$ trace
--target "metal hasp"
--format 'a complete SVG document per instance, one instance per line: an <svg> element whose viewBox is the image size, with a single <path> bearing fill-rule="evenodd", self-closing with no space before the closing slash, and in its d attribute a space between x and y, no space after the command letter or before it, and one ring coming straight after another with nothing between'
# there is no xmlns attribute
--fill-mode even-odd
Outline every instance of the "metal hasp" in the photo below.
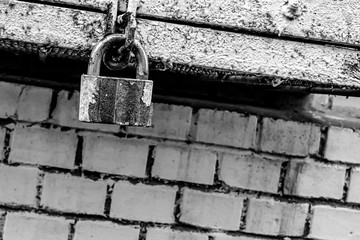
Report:
<svg viewBox="0 0 360 240"><path fill-rule="evenodd" d="M103 57L104 63L109 69L114 70L121 70L127 67L130 61L131 57L131 52L134 45L135 37L135 33L137 24L136 19L136 11L139 4L139 0L127 0L127 11L123 14L117 17L117 23L121 26L125 26L124 32L126 39L124 45L118 47L116 51L109 51L105 53Z"/></svg>
<svg viewBox="0 0 360 240"><path fill-rule="evenodd" d="M79 120L84 122L117 124L131 126L140 126L144 127L151 126L152 110L152 103L151 105L153 82L148 79L149 69L147 56L144 50L138 41L134 41L134 47L132 51L137 59L136 79L100 76L100 70L104 53L113 46L125 43L125 38L120 34L112 34L101 40L92 51L90 57L87 74L83 74L81 77Z"/></svg>

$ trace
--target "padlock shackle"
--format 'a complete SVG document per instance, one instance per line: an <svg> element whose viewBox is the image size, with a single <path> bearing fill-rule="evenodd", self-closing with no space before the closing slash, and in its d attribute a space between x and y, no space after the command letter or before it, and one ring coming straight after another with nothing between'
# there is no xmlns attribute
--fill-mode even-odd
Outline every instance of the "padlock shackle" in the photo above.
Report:
<svg viewBox="0 0 360 240"><path fill-rule="evenodd" d="M88 65L88 69L87 74L92 75L99 76L102 62L103 54L111 47L115 44L125 44L125 37L121 34L111 34L102 39L94 48L91 53ZM147 80L149 75L149 67L147 55L144 49L139 42L135 39L134 46L132 52L134 53L137 60L136 77L138 79Z"/></svg>

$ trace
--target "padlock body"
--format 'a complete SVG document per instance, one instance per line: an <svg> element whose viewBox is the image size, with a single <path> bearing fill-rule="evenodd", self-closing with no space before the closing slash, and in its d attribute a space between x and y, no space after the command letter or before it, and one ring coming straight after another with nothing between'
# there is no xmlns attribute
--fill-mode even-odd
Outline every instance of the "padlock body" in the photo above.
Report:
<svg viewBox="0 0 360 240"><path fill-rule="evenodd" d="M123 78L96 76L83 74L81 77L80 102L79 115L79 120L84 122L99 123L117 124L129 126L140 126L142 127L151 126L152 122L152 103L151 105L153 82L150 80L146 80Z"/></svg>

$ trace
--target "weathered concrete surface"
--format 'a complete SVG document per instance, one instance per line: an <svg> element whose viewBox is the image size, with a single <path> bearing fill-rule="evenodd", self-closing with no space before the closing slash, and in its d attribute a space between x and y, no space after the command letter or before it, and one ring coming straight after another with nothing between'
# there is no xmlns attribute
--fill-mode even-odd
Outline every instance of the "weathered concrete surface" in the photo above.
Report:
<svg viewBox="0 0 360 240"><path fill-rule="evenodd" d="M139 17L144 14L159 18L193 22L203 24L215 25L261 32L274 33L280 35L287 35L295 37L302 37L337 42L356 44L360 44L360 5L357 0L344 0L340 1L332 0L323 0L319 1L309 0L227 0L220 1L208 0L142 0L138 11ZM63 4L100 9L104 11L109 3L114 0L34 0L32 1L53 2ZM119 7L120 11L126 11L126 0L122 0Z"/></svg>
<svg viewBox="0 0 360 240"><path fill-rule="evenodd" d="M360 71L359 64L360 54L356 50L331 46L313 44L282 40L249 35L218 31L206 28L200 28L161 22L146 20L138 20L137 38L143 44L149 55L149 58L160 58L167 62L170 67L172 62L194 65L218 68L222 68L250 73L270 74L284 78L295 78L309 80L321 83L328 83L346 85L360 85Z"/></svg>
<svg viewBox="0 0 360 240"><path fill-rule="evenodd" d="M137 39L141 41L148 53L150 59L164 61L165 65L171 67L173 62L193 66L216 68L239 71L245 73L270 75L279 77L279 85L285 79L301 79L319 83L344 85L349 86L360 86L360 68L359 64L360 54L354 49L319 44L315 44L257 36L247 34L216 30L209 28L162 22L142 19L138 19ZM0 2L0 41L10 40L14 42L24 42L31 43L44 48L45 54L51 52L53 48L64 48L74 52L83 50L88 51L107 33L108 14L96 12L77 10L69 8L15 1ZM178 1L177 6L181 3L184 9L203 9L205 16L212 16L212 9L218 9L218 13L227 12L223 15L228 17L227 24L242 23L231 12L236 13L235 9L231 10L230 6L240 7L242 2L230 4L228 0L223 3L222 7L215 4L204 4L210 1L200 1L206 8L199 7L197 1L191 4L186 5L184 1ZM349 0L344 0L342 9L351 8L346 15L348 20L355 26L359 20L351 16L359 7ZM59 4L63 2L75 4L79 1L90 6L96 3L100 6L105 6L108 0L90 0L86 1L74 0L61 0ZM289 22L300 21L301 17L309 12L286 12L285 8L282 15L296 19ZM336 26L342 18L336 21L332 18L323 17L326 23ZM275 5L275 1L263 0L259 6L268 3L268 7ZM318 5L331 10L335 5L329 2L328 5ZM357 33L351 29L339 24L339 29L345 29L352 33ZM255 8L253 18L258 14L260 21L262 16ZM139 11L146 8L147 0L142 2L142 6ZM0 43L0 48L9 48L6 44ZM266 25L253 24L253 29ZM323 24L313 19L313 25ZM41 3L48 1L56 2L54 0L41 0ZM252 0L248 0L247 6L251 6ZM153 3L159 4L163 3L158 0ZM164 14L174 10L164 10ZM202 16L202 14L192 16L196 21L195 16ZM168 3L172 6L170 0L162 4ZM230 8L225 8L227 3ZM189 18L193 15L189 12ZM354 35L348 34L348 38ZM154 6L154 9L161 9ZM123 6L125 1L121 1Z"/></svg>
<svg viewBox="0 0 360 240"><path fill-rule="evenodd" d="M138 12L144 14L177 20L182 20L230 27L264 32L268 32L299 37L313 38L337 42L342 42L356 44L360 44L360 5L358 0L344 0L340 1L332 0L323 0L319 1L309 0L225 0L221 1L207 0L143 0ZM294 13L290 9L290 4L294 9Z"/></svg>
<svg viewBox="0 0 360 240"><path fill-rule="evenodd" d="M110 4L116 4L117 1L119 1L118 6L120 10L126 11L127 5L127 0L77 0L32 0L32 2L38 2L46 4L47 3L60 5L78 7L93 9L99 10L104 12L109 10L109 6L111 8Z"/></svg>
<svg viewBox="0 0 360 240"><path fill-rule="evenodd" d="M37 2L46 4L47 3L54 3L60 5L76 6L81 7L99 9L97 10L106 11L107 9L109 4L113 1L116 1L114 0L32 0L32 2ZM126 8L126 4L124 2L125 6ZM121 1L119 2L123 2L125 1Z"/></svg>
<svg viewBox="0 0 360 240"><path fill-rule="evenodd" d="M93 44L99 41L105 33L106 29L106 14L97 13L44 5L24 2L13 1L9 2L0 2L0 38L34 43L51 47L62 47L80 50L86 50L91 49Z"/></svg>

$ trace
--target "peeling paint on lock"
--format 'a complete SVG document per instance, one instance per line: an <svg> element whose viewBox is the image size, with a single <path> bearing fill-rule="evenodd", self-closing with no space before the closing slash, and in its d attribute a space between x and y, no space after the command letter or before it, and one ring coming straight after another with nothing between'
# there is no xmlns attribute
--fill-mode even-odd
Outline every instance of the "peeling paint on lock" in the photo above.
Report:
<svg viewBox="0 0 360 240"><path fill-rule="evenodd" d="M151 82L146 82L144 88L144 90L142 98L141 98L143 102L146 106L150 106L151 105L152 91L153 86L152 82L150 83Z"/></svg>
<svg viewBox="0 0 360 240"><path fill-rule="evenodd" d="M81 82L81 86L82 86L81 90L81 94L79 112L79 118L81 121L90 122L89 109L89 105L91 104L95 104L97 100L97 96L96 96L98 92L99 91L98 86L96 83L96 77L95 79L90 77L82 77Z"/></svg>
<svg viewBox="0 0 360 240"><path fill-rule="evenodd" d="M79 120L83 122L117 124L131 126L140 126L144 127L151 126L152 122L152 104L151 104L153 84L152 80L147 80L148 76L148 61L144 50L138 42L135 42L133 51L138 61L136 72L136 79L100 76L100 68L102 56L107 49L114 44L123 43L124 39L120 34L113 34L101 40L91 53L88 70L88 74L82 75L81 80L79 116Z"/></svg>

